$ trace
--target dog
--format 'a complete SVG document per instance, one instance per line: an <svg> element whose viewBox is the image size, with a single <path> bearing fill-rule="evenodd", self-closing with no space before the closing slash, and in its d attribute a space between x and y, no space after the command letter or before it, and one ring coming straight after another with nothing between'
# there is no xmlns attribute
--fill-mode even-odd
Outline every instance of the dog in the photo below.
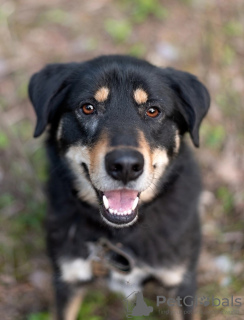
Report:
<svg viewBox="0 0 244 320"><path fill-rule="evenodd" d="M57 320L75 320L87 284L95 280L94 269L94 262L103 264L107 271L106 280L111 290L119 290L126 295L133 291L140 290L147 279L154 277L164 288L172 291L176 297L194 296L196 288L196 269L201 240L198 206L201 189L201 180L198 167L190 149L184 139L184 134L188 132L194 145L199 148L199 127L210 106L210 96L204 85L192 74L170 68L159 68L143 60L128 56L118 55L107 55L80 63L50 64L32 76L29 85L29 95L37 116L37 123L33 137L38 137L48 128L46 146L49 163L49 181L47 187L49 206L46 225L48 254L53 268L57 315ZM182 319L192 319L192 305L185 302L182 307Z"/></svg>

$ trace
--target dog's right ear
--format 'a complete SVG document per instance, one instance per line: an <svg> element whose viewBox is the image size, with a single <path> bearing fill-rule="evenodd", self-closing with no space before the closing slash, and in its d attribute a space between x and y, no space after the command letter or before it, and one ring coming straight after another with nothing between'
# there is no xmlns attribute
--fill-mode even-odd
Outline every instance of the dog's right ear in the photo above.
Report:
<svg viewBox="0 0 244 320"><path fill-rule="evenodd" d="M48 65L43 69L35 74L31 77L28 89L30 99L34 107L37 117L37 122L34 134L34 138L40 136L44 131L48 123L50 123L54 115L58 108L62 103L69 90L70 84L69 80L72 73L76 65L74 62L70 64L54 64Z"/></svg>

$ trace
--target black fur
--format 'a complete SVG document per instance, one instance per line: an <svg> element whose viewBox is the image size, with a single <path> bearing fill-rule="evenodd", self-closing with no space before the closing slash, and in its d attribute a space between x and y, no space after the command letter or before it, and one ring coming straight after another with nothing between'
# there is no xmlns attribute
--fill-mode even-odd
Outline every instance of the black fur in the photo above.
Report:
<svg viewBox="0 0 244 320"><path fill-rule="evenodd" d="M104 237L115 243L121 243L132 252L137 259L146 263L154 268L175 266L184 264L188 270L186 275L176 289L176 296L195 295L195 273L200 245L200 228L198 212L198 204L201 188L199 171L191 152L182 138L185 132L189 132L195 146L199 146L199 126L209 107L210 99L206 88L191 74L168 68L164 69L158 68L144 61L124 56L105 56L83 63L59 64L49 65L30 79L29 94L37 115L36 137L43 133L47 124L51 124L46 144L50 166L49 171L48 193L50 208L47 219L47 242L49 254L53 265L55 277L54 282L57 294L58 320L64 319L64 309L77 285L62 282L59 261L60 257L81 258L86 259L89 254L86 242L95 242ZM150 148L165 147L170 161L158 184L157 192L151 201L140 205L138 222L131 226L119 229L106 225L101 218L98 208L78 198L74 183L75 177L64 156L70 146L78 143L83 146L93 147L100 138L105 127L108 133L110 146L138 146L138 129L143 133ZM88 103L96 106L96 128L91 130L93 118L80 113L79 106ZM148 102L138 107L133 100L133 91L137 88L142 88L149 94ZM110 90L108 100L103 103L97 103L94 99L94 94L100 86L107 86ZM160 117L153 119L145 117L145 109L155 105L160 111ZM181 138L179 151L175 152L175 127L178 131ZM57 142L57 131L61 118L63 122L62 138ZM90 172L85 163L81 163L86 174L86 179L90 181ZM99 190L94 186L99 201ZM185 319L191 319L191 315L185 315Z"/></svg>

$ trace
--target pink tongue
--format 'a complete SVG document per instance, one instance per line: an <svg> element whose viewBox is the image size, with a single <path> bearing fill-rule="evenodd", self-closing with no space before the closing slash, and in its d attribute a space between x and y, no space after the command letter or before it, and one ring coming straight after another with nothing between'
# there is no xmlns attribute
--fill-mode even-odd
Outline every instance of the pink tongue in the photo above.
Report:
<svg viewBox="0 0 244 320"><path fill-rule="evenodd" d="M138 192L133 190L128 190L125 189L121 190L117 190L104 192L104 194L107 198L109 203L109 207L114 210L122 211L131 210L132 208L133 203L137 196Z"/></svg>

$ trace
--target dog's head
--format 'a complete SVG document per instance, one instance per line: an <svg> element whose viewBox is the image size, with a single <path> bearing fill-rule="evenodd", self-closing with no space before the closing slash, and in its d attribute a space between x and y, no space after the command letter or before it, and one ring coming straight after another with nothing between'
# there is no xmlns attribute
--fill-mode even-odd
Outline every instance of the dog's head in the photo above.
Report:
<svg viewBox="0 0 244 320"><path fill-rule="evenodd" d="M138 212L138 201L149 201L156 196L162 178L167 167L178 154L183 134L188 130L195 146L199 146L199 126L209 107L210 101L209 95L205 87L191 74L168 68L163 69L154 66L142 60L124 56L104 56L84 63L58 64L49 65L32 76L29 87L29 94L37 115L37 123L34 136L38 137L43 133L47 125L51 125L51 134L55 135L56 142L61 156L68 162L75 177L75 187L82 200L99 206L101 215L104 221L110 225L117 227L129 226L137 220Z"/></svg>

